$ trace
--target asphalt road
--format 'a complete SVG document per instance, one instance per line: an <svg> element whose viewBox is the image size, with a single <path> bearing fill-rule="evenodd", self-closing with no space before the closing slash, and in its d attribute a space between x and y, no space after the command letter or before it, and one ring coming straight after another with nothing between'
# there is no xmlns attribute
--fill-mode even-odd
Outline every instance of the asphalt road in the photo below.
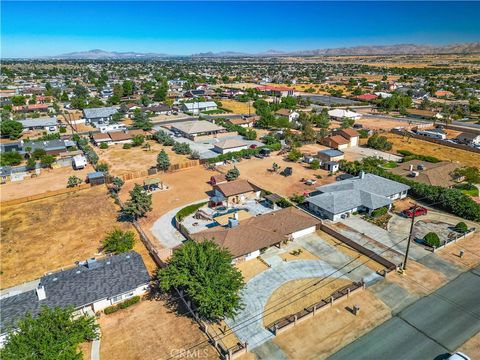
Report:
<svg viewBox="0 0 480 360"><path fill-rule="evenodd" d="M453 352L465 342L480 331L480 267L462 274L457 278L428 296L422 298L406 308L394 317L331 356L328 360L341 360L345 359L408 360L414 359L429 360L444 358L445 354ZM473 359L478 358L479 354L467 354Z"/></svg>

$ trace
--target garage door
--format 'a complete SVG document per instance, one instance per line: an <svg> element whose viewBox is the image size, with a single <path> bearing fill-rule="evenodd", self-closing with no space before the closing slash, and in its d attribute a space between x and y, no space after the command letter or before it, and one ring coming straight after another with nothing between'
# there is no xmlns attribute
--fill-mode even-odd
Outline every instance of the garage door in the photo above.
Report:
<svg viewBox="0 0 480 360"><path fill-rule="evenodd" d="M316 231L316 227L314 226L292 233L292 238L295 239L300 237L306 235L313 233Z"/></svg>

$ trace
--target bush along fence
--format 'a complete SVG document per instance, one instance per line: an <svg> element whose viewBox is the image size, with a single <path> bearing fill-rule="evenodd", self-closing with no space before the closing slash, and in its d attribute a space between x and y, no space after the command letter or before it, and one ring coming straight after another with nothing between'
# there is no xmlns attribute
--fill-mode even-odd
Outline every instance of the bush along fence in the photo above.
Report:
<svg viewBox="0 0 480 360"><path fill-rule="evenodd" d="M432 204L452 214L468 220L476 221L480 221L480 206L467 195L463 194L460 190L453 188L445 188L438 186L434 186L416 182L405 177L391 173L386 170L379 167L367 166L360 162L351 162L341 161L340 169L353 175L358 175L362 170L366 172L374 174L410 186L409 195L415 198L419 198L427 204Z"/></svg>
<svg viewBox="0 0 480 360"><path fill-rule="evenodd" d="M464 233L454 233L453 236L452 236L445 240L441 241L439 246L437 247L425 245L425 248L433 252L437 251L444 248L453 243L456 243L458 240L463 239L475 233L476 229L475 227L469 229Z"/></svg>
<svg viewBox="0 0 480 360"><path fill-rule="evenodd" d="M267 326L267 329L275 335L277 335L295 326L301 322L310 318L313 317L320 312L330 308L335 304L350 297L354 293L361 291L365 289L365 283L361 282L355 282L347 286L334 292L331 296L294 314L289 315Z"/></svg>

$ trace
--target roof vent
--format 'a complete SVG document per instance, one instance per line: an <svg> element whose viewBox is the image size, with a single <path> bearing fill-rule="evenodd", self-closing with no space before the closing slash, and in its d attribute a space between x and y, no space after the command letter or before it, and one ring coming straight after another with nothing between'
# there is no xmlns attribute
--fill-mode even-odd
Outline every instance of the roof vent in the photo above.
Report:
<svg viewBox="0 0 480 360"><path fill-rule="evenodd" d="M88 268L92 268L95 264L96 263L96 259L94 258L89 258L91 259L87 259L86 264Z"/></svg>
<svg viewBox="0 0 480 360"><path fill-rule="evenodd" d="M82 271L78 270L77 269L76 274L80 274L81 272Z"/></svg>
<svg viewBox="0 0 480 360"><path fill-rule="evenodd" d="M112 263L109 261L107 261L106 264L109 265Z"/></svg>
<svg viewBox="0 0 480 360"><path fill-rule="evenodd" d="M53 281L57 281L58 279L59 278L55 277L54 276Z"/></svg>
<svg viewBox="0 0 480 360"><path fill-rule="evenodd" d="M40 287L36 288L36 293L39 301L44 300L46 299L46 295L45 288L42 286L38 286Z"/></svg>
<svg viewBox="0 0 480 360"><path fill-rule="evenodd" d="M127 255L126 258L129 259L130 259L130 255Z"/></svg>

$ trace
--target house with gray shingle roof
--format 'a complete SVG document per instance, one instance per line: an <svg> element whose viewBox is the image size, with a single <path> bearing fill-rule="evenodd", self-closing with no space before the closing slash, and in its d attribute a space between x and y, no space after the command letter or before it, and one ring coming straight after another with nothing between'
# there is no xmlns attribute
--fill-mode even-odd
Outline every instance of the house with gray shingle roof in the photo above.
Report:
<svg viewBox="0 0 480 360"><path fill-rule="evenodd" d="M28 313L36 316L40 311L42 306L55 307L65 307L72 306L77 310L84 313L101 311L107 307L137 295L142 295L147 291L150 277L142 259L138 253L132 251L108 257L99 260L91 259L84 262L80 262L74 267L54 273L49 273L41 278L36 288L28 291L7 293L0 298L0 312L1 316L0 327L0 344L9 329L14 329L16 322Z"/></svg>
<svg viewBox="0 0 480 360"><path fill-rule="evenodd" d="M101 108L87 108L83 110L84 116L87 122L97 127L101 124L108 124L112 120L112 116L119 111L114 107L103 107Z"/></svg>
<svg viewBox="0 0 480 360"><path fill-rule="evenodd" d="M310 211L324 218L336 221L349 216L354 212L365 212L370 213L374 210L384 207L390 207L394 200L405 198L410 187L404 184L397 182L372 174L362 173L357 177L318 187L317 190L319 194L308 198L306 201Z"/></svg>

